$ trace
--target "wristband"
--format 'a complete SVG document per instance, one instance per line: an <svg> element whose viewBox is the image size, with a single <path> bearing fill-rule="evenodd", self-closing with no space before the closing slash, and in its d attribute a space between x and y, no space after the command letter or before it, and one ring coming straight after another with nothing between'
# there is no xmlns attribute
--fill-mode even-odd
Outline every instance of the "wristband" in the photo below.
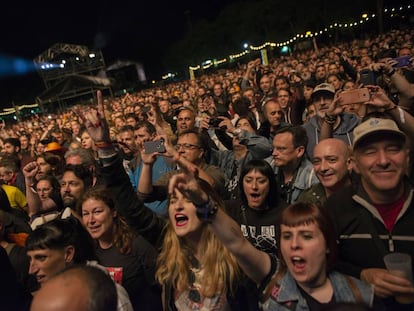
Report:
<svg viewBox="0 0 414 311"><path fill-rule="evenodd" d="M194 204L196 208L196 213L200 220L211 223L212 219L219 209L210 196L208 196L208 201L199 205L194 203Z"/></svg>
<svg viewBox="0 0 414 311"><path fill-rule="evenodd" d="M326 114L324 118L324 120L327 124L332 125L334 125L336 121L337 117L338 116L331 116Z"/></svg>

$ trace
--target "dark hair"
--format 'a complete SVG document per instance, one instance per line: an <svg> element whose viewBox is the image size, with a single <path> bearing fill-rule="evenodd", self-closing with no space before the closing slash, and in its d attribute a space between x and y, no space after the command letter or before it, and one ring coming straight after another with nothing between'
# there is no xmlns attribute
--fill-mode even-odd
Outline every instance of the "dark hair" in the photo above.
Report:
<svg viewBox="0 0 414 311"><path fill-rule="evenodd" d="M235 113L236 113L239 115L243 115L247 114L250 110L249 108L250 104L251 104L250 99L245 96L241 96L241 97L237 99L233 102L232 107Z"/></svg>
<svg viewBox="0 0 414 311"><path fill-rule="evenodd" d="M156 133L156 129L154 125L148 121L147 120L143 120L138 122L137 123L134 128L134 130L137 130L143 127L147 129L145 130L151 135L155 135Z"/></svg>
<svg viewBox="0 0 414 311"><path fill-rule="evenodd" d="M88 290L86 291L89 295L87 311L116 311L117 309L118 299L116 285L109 275L102 270L100 268L88 265L76 265L66 268L54 277L65 277L70 276L77 277L87 286Z"/></svg>
<svg viewBox="0 0 414 311"><path fill-rule="evenodd" d="M333 269L337 255L337 249L335 229L334 230L332 218L327 208L311 203L299 203L295 203L283 209L279 217L277 229L279 239L278 244L281 245L281 224L290 227L294 227L302 225L316 224L322 233L326 242L326 246L328 251L327 256L327 271L331 271ZM282 256L280 255L281 263L286 269L286 264Z"/></svg>
<svg viewBox="0 0 414 311"><path fill-rule="evenodd" d="M73 260L74 263L80 264L84 264L89 260L96 260L96 256L94 252L93 242L89 234L80 222L74 217L71 216L65 219L57 218L37 227L34 231L29 234L26 241L26 250L48 249L59 250L71 245L75 248L75 254Z"/></svg>
<svg viewBox="0 0 414 311"><path fill-rule="evenodd" d="M295 148L302 146L306 149L306 147L308 143L308 139L306 131L302 126L285 126L276 131L275 136L279 134L286 133L291 133L292 135L293 140L293 144Z"/></svg>
<svg viewBox="0 0 414 311"><path fill-rule="evenodd" d="M62 175L64 164L63 158L57 154L52 152L46 151L37 156L37 158L43 158L47 164L51 165L52 174L56 176Z"/></svg>
<svg viewBox="0 0 414 311"><path fill-rule="evenodd" d="M82 180L84 184L84 189L86 190L92 186L93 182L93 175L92 173L86 166L82 165L74 165L70 164L65 166L64 173L69 172L73 172L74 175L78 178Z"/></svg>
<svg viewBox="0 0 414 311"><path fill-rule="evenodd" d="M275 176L272 168L269 163L264 160L258 159L254 159L247 162L242 168L239 180L240 198L242 202L245 206L248 206L247 200L243 185L243 180L245 176L250 172L254 170L258 171L263 175L267 177L269 181L269 191L266 200L266 202L269 208L273 208L276 207L279 199L278 191L276 191L277 187Z"/></svg>
<svg viewBox="0 0 414 311"><path fill-rule="evenodd" d="M119 134L120 133L131 131L132 131L133 133L134 129L131 125L126 125L122 126L119 130Z"/></svg>
<svg viewBox="0 0 414 311"><path fill-rule="evenodd" d="M240 120L245 119L246 119L252 128L256 131L257 131L257 124L255 119L253 115L250 113L251 114L241 115L240 115L239 119L236 121L235 126L237 127L238 124Z"/></svg>
<svg viewBox="0 0 414 311"><path fill-rule="evenodd" d="M190 134L194 134L197 138L197 145L202 149L205 151L208 151L208 144L205 138L195 129L187 129L183 131L178 135L178 138L182 136Z"/></svg>
<svg viewBox="0 0 414 311"><path fill-rule="evenodd" d="M292 93L290 89L286 88L280 88L276 93L277 96L279 96L279 92L282 91L284 91L288 93L291 98L292 94Z"/></svg>
<svg viewBox="0 0 414 311"><path fill-rule="evenodd" d="M59 181L55 176L50 174L45 175L38 178L35 184L35 188L39 182L43 180L49 181L50 185L52 186L52 190L50 196L49 194L49 198L53 200L56 205L56 209L59 211L63 210L63 201L60 192L60 185Z"/></svg>
<svg viewBox="0 0 414 311"><path fill-rule="evenodd" d="M3 144L9 143L15 147L18 147L20 151L21 145L20 140L18 138L10 137L5 139L4 138Z"/></svg>

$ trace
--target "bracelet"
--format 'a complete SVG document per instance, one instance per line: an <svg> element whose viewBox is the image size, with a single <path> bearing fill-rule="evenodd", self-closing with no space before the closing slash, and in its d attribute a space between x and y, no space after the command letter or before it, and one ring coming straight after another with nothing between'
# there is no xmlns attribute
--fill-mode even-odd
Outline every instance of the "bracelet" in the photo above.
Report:
<svg viewBox="0 0 414 311"><path fill-rule="evenodd" d="M99 148L103 149L108 148L113 146L112 143L105 141L96 141L98 142L94 142L95 146L98 148Z"/></svg>
<svg viewBox="0 0 414 311"><path fill-rule="evenodd" d="M208 201L204 203L200 204L194 204L196 208L196 213L200 220L204 221L205 222L211 222L214 215L217 213L218 209L217 205L214 202L210 196L208 196Z"/></svg>
<svg viewBox="0 0 414 311"><path fill-rule="evenodd" d="M324 118L324 120L327 124L332 125L334 125L337 119L337 116L331 116L326 114Z"/></svg>

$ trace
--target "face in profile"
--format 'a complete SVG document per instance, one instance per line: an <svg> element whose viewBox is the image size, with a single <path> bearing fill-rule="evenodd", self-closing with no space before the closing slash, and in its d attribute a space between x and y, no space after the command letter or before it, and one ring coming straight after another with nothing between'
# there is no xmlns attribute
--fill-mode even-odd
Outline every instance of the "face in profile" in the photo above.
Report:
<svg viewBox="0 0 414 311"><path fill-rule="evenodd" d="M31 250L27 251L27 254L30 259L29 274L34 275L37 280L41 285L46 282L52 277L65 268L67 264L71 263L73 257L74 251L73 246L69 246L62 249L41 249Z"/></svg>

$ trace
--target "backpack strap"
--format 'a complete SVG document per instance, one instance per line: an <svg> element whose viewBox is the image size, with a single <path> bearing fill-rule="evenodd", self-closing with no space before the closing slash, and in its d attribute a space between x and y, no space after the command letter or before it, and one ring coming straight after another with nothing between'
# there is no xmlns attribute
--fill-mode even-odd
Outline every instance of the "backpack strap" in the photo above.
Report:
<svg viewBox="0 0 414 311"><path fill-rule="evenodd" d="M347 281L354 296L355 300L355 302L360 303L360 304L364 303L361 293L359 289L355 283L354 279L351 276L345 275Z"/></svg>

